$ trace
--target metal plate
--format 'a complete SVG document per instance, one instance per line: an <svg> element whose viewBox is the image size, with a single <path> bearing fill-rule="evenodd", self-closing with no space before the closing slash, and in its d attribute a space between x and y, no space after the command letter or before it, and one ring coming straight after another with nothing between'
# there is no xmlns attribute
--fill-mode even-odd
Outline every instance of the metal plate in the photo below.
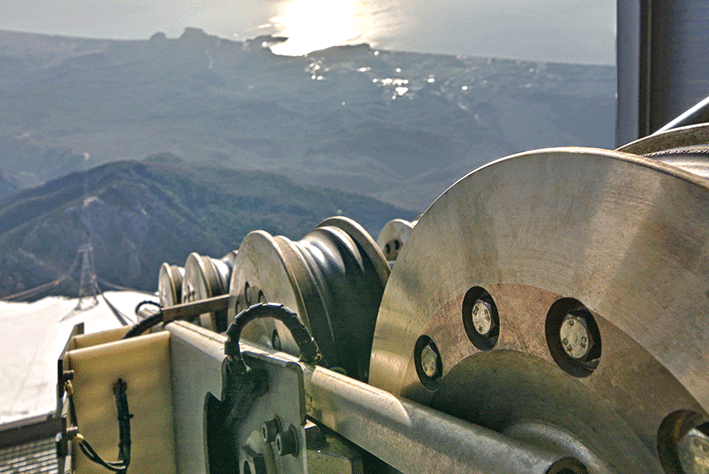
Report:
<svg viewBox="0 0 709 474"><path fill-rule="evenodd" d="M709 184L703 179L682 170L645 158L606 150L570 148L523 153L489 164L455 183L423 215L398 258L383 297L373 344L370 378L372 384L496 430L566 445L568 451L586 449L586 455L575 454L598 471L660 472L655 445L660 422L673 411L685 409L704 414L709 406L709 356L709 324ZM603 351L596 372L582 378L569 375L556 364L546 340L545 324L550 306L561 297L575 298L591 310L603 339ZM491 351L477 349L467 337L461 311L466 291L477 286L484 288L498 305L500 324L499 340ZM442 359L442 376L434 389L424 388L415 369L414 347L422 334L434 340ZM536 423L545 429L529 428Z"/></svg>
<svg viewBox="0 0 709 474"><path fill-rule="evenodd" d="M251 369L266 371L269 391L256 399L246 419L239 425L240 431L234 453L239 452L239 448L248 445L253 452L263 456L269 473L306 473L305 438L305 404L302 367L296 363L245 345L244 355ZM223 351L225 337L182 322L176 322L167 327L171 335L172 371L172 381L175 411L176 457L179 473L202 473L207 471L205 461L207 454L205 443L207 442L205 404L209 394L217 399L221 399L224 383L222 366L225 358ZM277 417L285 430L294 425L298 440L298 452L294 455L279 456L274 449L273 443L265 443L260 436L260 425ZM242 452L241 465L246 461ZM252 474L257 474L259 470L252 470Z"/></svg>

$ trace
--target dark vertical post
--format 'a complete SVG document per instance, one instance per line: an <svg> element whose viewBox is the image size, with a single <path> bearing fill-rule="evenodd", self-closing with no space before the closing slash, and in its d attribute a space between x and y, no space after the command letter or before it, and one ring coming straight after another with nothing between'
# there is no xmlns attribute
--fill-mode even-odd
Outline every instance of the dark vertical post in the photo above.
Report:
<svg viewBox="0 0 709 474"><path fill-rule="evenodd" d="M705 0L617 0L617 25L618 103L616 134L616 142L618 146L652 133L709 95L709 28L705 28L709 21L709 3Z"/></svg>

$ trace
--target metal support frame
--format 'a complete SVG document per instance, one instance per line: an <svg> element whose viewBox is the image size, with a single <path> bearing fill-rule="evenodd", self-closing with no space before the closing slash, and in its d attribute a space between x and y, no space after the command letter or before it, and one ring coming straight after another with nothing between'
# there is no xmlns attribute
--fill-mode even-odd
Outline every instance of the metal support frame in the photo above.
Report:
<svg viewBox="0 0 709 474"><path fill-rule="evenodd" d="M247 359L264 361L272 359L286 370L293 370L294 364L302 368L306 414L401 472L413 474L436 472L461 473L535 473L544 474L560 472L585 473L586 469L581 463L560 452L526 443L447 415L326 369L301 363L291 356L264 349L242 342L242 351ZM206 393L218 394L220 387L224 337L183 322L176 322L167 327L172 339L173 358L179 351L181 362L190 361L173 368L173 387L179 467L189 465L189 470L179 472L201 472L205 452L202 411L196 408L202 407ZM269 390L283 390L278 384L270 384ZM298 393L283 393L287 397L299 397Z"/></svg>

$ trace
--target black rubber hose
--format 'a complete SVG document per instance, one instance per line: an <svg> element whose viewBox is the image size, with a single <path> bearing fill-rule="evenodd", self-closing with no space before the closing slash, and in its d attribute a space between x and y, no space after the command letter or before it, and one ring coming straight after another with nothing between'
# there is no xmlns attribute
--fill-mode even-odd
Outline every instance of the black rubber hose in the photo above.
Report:
<svg viewBox="0 0 709 474"><path fill-rule="evenodd" d="M161 323L163 320L163 315L160 304L150 300L146 300L136 304L135 313L137 316L141 307L148 304L158 306L159 312L141 321L132 327L121 339L126 339L138 336L154 326Z"/></svg>
<svg viewBox="0 0 709 474"><path fill-rule="evenodd" d="M130 465L131 445L130 420L133 416L129 411L126 393L127 385L120 377L113 388L114 394L115 395L119 426L119 451L118 458L126 468Z"/></svg>
<svg viewBox="0 0 709 474"><path fill-rule="evenodd" d="M163 307L157 302L150 300L144 300L137 304L135 309L134 312L137 316L142 306L147 305L151 305L156 306L159 310Z"/></svg>
<svg viewBox="0 0 709 474"><path fill-rule="evenodd" d="M301 352L301 359L309 364L324 363L323 357L308 330L302 323L295 312L281 304L266 303L254 305L239 313L226 331L227 339L225 343L225 354L233 360L232 369L237 373L244 373L249 370L242 358L239 343L241 333L243 329L249 322L262 318L273 318L282 322L290 332Z"/></svg>
<svg viewBox="0 0 709 474"><path fill-rule="evenodd" d="M141 321L130 329L121 339L126 339L134 337L139 335L143 333L154 326L160 324L163 320L163 315L162 311L161 311Z"/></svg>
<svg viewBox="0 0 709 474"><path fill-rule="evenodd" d="M115 397L118 417L119 429L118 461L106 461L98 454L87 440L81 435L77 435L78 443L81 450L88 459L95 463L100 465L109 470L116 473L125 474L130 463L131 453L130 419L134 416L129 411L126 392L127 385L120 377L114 385L113 390Z"/></svg>

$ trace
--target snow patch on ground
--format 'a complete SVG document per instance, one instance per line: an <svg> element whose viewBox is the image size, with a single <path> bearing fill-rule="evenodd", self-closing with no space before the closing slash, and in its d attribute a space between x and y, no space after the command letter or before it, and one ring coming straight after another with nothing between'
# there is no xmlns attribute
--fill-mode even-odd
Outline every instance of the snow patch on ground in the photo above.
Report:
<svg viewBox="0 0 709 474"><path fill-rule="evenodd" d="M81 322L85 324L84 334L120 327L121 323L100 296L97 305L82 311L76 311L78 299L59 297L48 297L33 303L0 302L0 399L0 425L16 420L53 412L56 405L55 394L57 379L57 360L68 339L73 327ZM134 309L139 302L147 300L157 301L157 297L137 292L104 292L105 298L133 323L136 319Z"/></svg>

